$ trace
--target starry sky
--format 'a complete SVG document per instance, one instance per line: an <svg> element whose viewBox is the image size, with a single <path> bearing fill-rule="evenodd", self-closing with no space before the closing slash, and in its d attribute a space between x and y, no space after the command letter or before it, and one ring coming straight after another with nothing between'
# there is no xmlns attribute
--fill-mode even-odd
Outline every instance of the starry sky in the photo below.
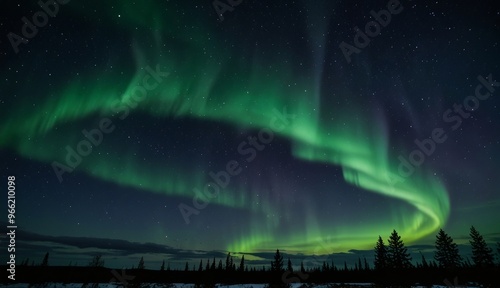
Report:
<svg viewBox="0 0 500 288"><path fill-rule="evenodd" d="M468 230L473 224L491 244L500 240L500 199L498 177L500 170L500 67L500 9L491 1L442 1L424 4L416 1L244 1L224 11L221 18L211 1L70 1L59 6L28 41L13 40L13 33L23 37L23 17L39 24L45 19L32 19L42 8L33 1L5 3L1 13L0 126L0 155L3 182L10 174L16 177L16 214L19 246L18 257L39 260L49 251L53 265L87 264L93 254L102 253L108 267L132 266L144 255L147 267L158 268L163 259L182 268L182 263L224 257L228 251L258 265L267 264L277 248L298 263L311 255L331 255L338 263L362 257L373 259L372 249L379 235L386 239L395 228L413 253L432 253L436 231L443 227L460 245L465 257L469 257ZM376 12L393 9L390 19L375 27Z"/></svg>

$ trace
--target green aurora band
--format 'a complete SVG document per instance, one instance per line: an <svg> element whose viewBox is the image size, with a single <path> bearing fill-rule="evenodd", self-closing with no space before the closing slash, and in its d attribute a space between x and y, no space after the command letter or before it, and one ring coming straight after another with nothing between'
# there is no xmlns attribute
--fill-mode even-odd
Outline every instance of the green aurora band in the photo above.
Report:
<svg viewBox="0 0 500 288"><path fill-rule="evenodd" d="M277 245L291 253L318 253L318 242L328 251L345 251L351 248L371 248L381 231L391 231L395 227L408 243L423 238L445 225L450 209L449 197L446 190L439 180L429 175L421 168L411 177L404 179L398 176L396 162L390 162L398 156L389 154L383 116L367 115L361 111L360 103L329 108L336 111L334 119L323 119L320 104L309 99L318 99L320 92L314 91L318 80L303 77L293 66L281 60L294 58L283 51L282 58L273 60L276 70L267 69L269 59L262 59L256 50L251 61L239 59L237 53L222 49L208 51L200 44L210 33L200 28L198 36L175 27L171 21L135 13L117 4L123 27L157 27L150 36L136 36L132 47L136 70L128 79L118 73L89 71L63 85L56 91L36 98L36 106L27 101L5 114L0 131L0 148L14 150L24 157L51 164L54 160L65 164L65 145L75 147L84 137L76 124L85 121L87 130L97 127L99 119L116 116L115 105L134 105L131 96L136 85L141 82L146 65L154 68L157 64L170 74L130 112L158 118L188 118L222 122L236 128L268 128L274 109L281 110L285 108L297 117L278 135L292 142L292 152L295 157L306 161L331 163L342 167L345 181L367 191L392 198L399 208L361 226L327 227L320 225L313 212L306 214L307 222L285 237L279 239L273 232L280 222L270 219L264 224L258 219L225 248L229 251L244 252L276 249ZM203 187L209 176L201 169L175 163L145 163L133 153L141 154L141 145L125 147L113 139L113 132L105 136L102 145L83 160L76 170L106 181L151 192L185 197L187 204L192 200L194 187ZM254 205L256 187L236 187L231 185L209 203L264 214L277 210L269 201L262 201L262 205ZM156 15L155 8L149 7L147 15ZM119 130L119 120L115 117L113 121ZM233 75L249 75L245 79ZM277 211L285 215L291 211ZM129 83L123 86L111 83Z"/></svg>

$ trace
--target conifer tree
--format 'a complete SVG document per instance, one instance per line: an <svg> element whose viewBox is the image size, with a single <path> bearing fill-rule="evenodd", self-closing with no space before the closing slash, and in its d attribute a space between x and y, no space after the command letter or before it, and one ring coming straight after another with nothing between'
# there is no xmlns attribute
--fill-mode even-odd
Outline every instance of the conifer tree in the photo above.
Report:
<svg viewBox="0 0 500 288"><path fill-rule="evenodd" d="M223 270L222 260L220 258L217 269L219 270Z"/></svg>
<svg viewBox="0 0 500 288"><path fill-rule="evenodd" d="M244 270L245 265L244 264L244 254L241 259L239 267L239 271L243 272Z"/></svg>
<svg viewBox="0 0 500 288"><path fill-rule="evenodd" d="M426 268L430 267L429 266L424 255L420 252L421 256L421 262L422 262L421 264L422 268L426 269Z"/></svg>
<svg viewBox="0 0 500 288"><path fill-rule="evenodd" d="M230 258L231 259L230 253L229 251L226 257L225 268L226 271L229 271L231 268Z"/></svg>
<svg viewBox="0 0 500 288"><path fill-rule="evenodd" d="M482 235L476 230L474 226L471 226L470 230L470 234L471 238L470 243L472 247L472 259L477 267L489 267L493 266L493 256L492 249L488 247Z"/></svg>
<svg viewBox="0 0 500 288"><path fill-rule="evenodd" d="M300 269L302 273L305 273L305 267L304 269L303 261L301 261L301 268Z"/></svg>
<svg viewBox="0 0 500 288"><path fill-rule="evenodd" d="M187 261L185 264L185 269L184 270L185 272L189 271L189 266Z"/></svg>
<svg viewBox="0 0 500 288"><path fill-rule="evenodd" d="M141 258L138 265L137 269L145 269L145 266L143 257L141 257Z"/></svg>
<svg viewBox="0 0 500 288"><path fill-rule="evenodd" d="M104 265L104 260L102 259L102 255L99 254L94 256L89 264L89 267L103 267Z"/></svg>
<svg viewBox="0 0 500 288"><path fill-rule="evenodd" d="M198 272L201 272L203 270L202 261L200 258L199 268L198 266Z"/></svg>
<svg viewBox="0 0 500 288"><path fill-rule="evenodd" d="M401 238L394 229L389 238L388 242L387 257L390 268L396 269L405 268L409 268L412 266L411 262L411 258Z"/></svg>
<svg viewBox="0 0 500 288"><path fill-rule="evenodd" d="M162 264L160 268L160 271L164 271L165 268L165 264L163 259Z"/></svg>
<svg viewBox="0 0 500 288"><path fill-rule="evenodd" d="M500 242L497 242L497 248L498 260L498 264L500 267Z"/></svg>
<svg viewBox="0 0 500 288"><path fill-rule="evenodd" d="M48 263L49 253L47 252L44 257L42 261L41 266L45 266L44 267L48 266Z"/></svg>
<svg viewBox="0 0 500 288"><path fill-rule="evenodd" d="M209 271L210 269L210 259L207 259L207 263L205 269L205 271Z"/></svg>
<svg viewBox="0 0 500 288"><path fill-rule="evenodd" d="M274 272L280 271L280 272L284 270L283 256L280 254L279 250L277 250L274 257L274 261L271 262L271 271L276 271Z"/></svg>
<svg viewBox="0 0 500 288"><path fill-rule="evenodd" d="M374 265L375 270L382 270L386 268L387 268L387 249L381 237L379 236L378 240L375 247L375 256Z"/></svg>
<svg viewBox="0 0 500 288"><path fill-rule="evenodd" d="M436 249L434 258L438 263L441 268L447 268L447 269L460 267L461 265L462 259L459 253L458 247L451 237L441 229L436 236L436 240L435 245Z"/></svg>
<svg viewBox="0 0 500 288"><path fill-rule="evenodd" d="M292 264L290 258L288 258L287 269L287 271L293 272L293 269Z"/></svg>
<svg viewBox="0 0 500 288"><path fill-rule="evenodd" d="M213 260L210 270L213 270L211 271L215 270L216 266L215 262L216 262L215 258L214 256Z"/></svg>

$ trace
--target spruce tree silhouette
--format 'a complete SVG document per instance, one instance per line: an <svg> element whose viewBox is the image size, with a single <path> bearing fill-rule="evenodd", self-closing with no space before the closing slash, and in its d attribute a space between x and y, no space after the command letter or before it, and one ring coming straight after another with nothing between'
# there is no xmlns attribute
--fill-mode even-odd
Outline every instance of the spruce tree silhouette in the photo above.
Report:
<svg viewBox="0 0 500 288"><path fill-rule="evenodd" d="M48 263L49 253L47 252L44 257L42 261L40 266L46 267L47 265L48 267Z"/></svg>
<svg viewBox="0 0 500 288"><path fill-rule="evenodd" d="M291 287L290 283L284 280L288 272L285 272L284 265L283 255L279 251L279 249L277 249L270 267L268 275L268 285L265 287L274 288L287 288ZM265 266L263 266L263 272L266 271ZM291 267L291 263L289 260L289 264Z"/></svg>
<svg viewBox="0 0 500 288"><path fill-rule="evenodd" d="M290 258L288 258L287 267L287 271L293 272L292 262L291 262Z"/></svg>
<svg viewBox="0 0 500 288"><path fill-rule="evenodd" d="M420 252L421 256L421 267L425 269L429 268L429 266L424 255Z"/></svg>
<svg viewBox="0 0 500 288"><path fill-rule="evenodd" d="M243 272L245 267L244 262L244 254L241 259L239 267L239 271Z"/></svg>
<svg viewBox="0 0 500 288"><path fill-rule="evenodd" d="M461 255L460 257L458 247L457 245L450 236L441 229L436 236L436 240L435 245L436 249L434 258L438 263L439 267L449 269L457 268L461 266L462 260Z"/></svg>
<svg viewBox="0 0 500 288"><path fill-rule="evenodd" d="M89 263L89 267L104 267L104 260L102 259L102 255L98 254L99 255L95 255Z"/></svg>
<svg viewBox="0 0 500 288"><path fill-rule="evenodd" d="M497 247L498 265L500 268L500 242L497 242Z"/></svg>
<svg viewBox="0 0 500 288"><path fill-rule="evenodd" d="M284 271L284 269L283 265L284 265L283 261L283 257L280 253L279 250L277 250L274 257L274 261L271 262L271 271Z"/></svg>
<svg viewBox="0 0 500 288"><path fill-rule="evenodd" d="M220 258L218 265L217 270L222 271L223 269L222 261Z"/></svg>
<svg viewBox="0 0 500 288"><path fill-rule="evenodd" d="M141 258L138 265L137 269L141 269L141 270L145 269L145 266L143 257L141 257Z"/></svg>
<svg viewBox="0 0 500 288"><path fill-rule="evenodd" d="M226 257L225 268L226 271L229 271L231 268L230 263L231 255L230 257L230 253L229 251Z"/></svg>
<svg viewBox="0 0 500 288"><path fill-rule="evenodd" d="M199 272L203 271L203 266L201 258L200 261L198 271Z"/></svg>
<svg viewBox="0 0 500 288"><path fill-rule="evenodd" d="M389 267L395 269L403 269L412 267L411 258L401 238L394 229L390 236L388 241L387 256Z"/></svg>
<svg viewBox="0 0 500 288"><path fill-rule="evenodd" d="M226 258L226 262L225 269L226 271L230 271L234 270L233 267L234 269L233 257L232 259L231 255L229 251Z"/></svg>
<svg viewBox="0 0 500 288"><path fill-rule="evenodd" d="M216 261L214 256L213 260L210 270L214 271L216 268L216 266L215 261Z"/></svg>
<svg viewBox="0 0 500 288"><path fill-rule="evenodd" d="M379 271L382 270L386 269L388 264L387 255L387 249L381 237L379 236L378 240L375 247L375 252L374 269Z"/></svg>
<svg viewBox="0 0 500 288"><path fill-rule="evenodd" d="M165 269L165 263L163 259L162 264L160 268L160 271L164 271Z"/></svg>
<svg viewBox="0 0 500 288"><path fill-rule="evenodd" d="M476 230L474 226L471 226L470 231L470 235L472 239L469 241L472 247L472 259L476 267L489 267L493 266L493 255L492 250L487 246L486 242L481 234Z"/></svg>

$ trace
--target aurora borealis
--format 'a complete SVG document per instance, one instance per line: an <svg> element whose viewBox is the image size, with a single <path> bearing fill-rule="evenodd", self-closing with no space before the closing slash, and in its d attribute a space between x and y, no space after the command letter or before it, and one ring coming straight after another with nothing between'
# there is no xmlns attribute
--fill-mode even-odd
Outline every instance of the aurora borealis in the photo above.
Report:
<svg viewBox="0 0 500 288"><path fill-rule="evenodd" d="M3 35L0 84L0 154L4 176L15 175L18 180L18 224L26 237L21 256L35 258L49 251L60 264L84 260L97 251L103 253L110 265L128 265L143 254L152 267L166 258L172 263L211 258L214 253L246 253L255 264L267 263L267 254L279 249L297 257L373 249L379 235L386 237L395 228L409 245L431 245L439 228L445 229L461 244L466 244L467 228L474 224L491 243L499 241L500 193L497 176L500 169L499 90L478 80L479 76L500 81L499 36L500 11L490 3L478 6L474 2L422 4L410 1L399 1L404 9L348 63L338 45L343 41L352 44L356 26L363 27L371 18L370 10L386 9L388 0L354 4L348 1L276 1L270 4L244 0L220 21L210 1L105 1L72 1L59 6L59 12L15 53ZM400 156L406 157L417 148L414 141L430 138L435 128L442 128L447 136L408 178L400 174ZM442 116L450 108L450 116L460 115L452 106L475 92L477 84L491 92L456 128ZM29 18L42 8L33 4L7 4L2 30L20 34L23 16ZM118 240L144 244L127 250L89 241L96 238L113 243ZM237 170L222 187L213 175L233 169ZM205 189L219 193L202 196ZM151 250L144 249L145 244L157 247Z"/></svg>

